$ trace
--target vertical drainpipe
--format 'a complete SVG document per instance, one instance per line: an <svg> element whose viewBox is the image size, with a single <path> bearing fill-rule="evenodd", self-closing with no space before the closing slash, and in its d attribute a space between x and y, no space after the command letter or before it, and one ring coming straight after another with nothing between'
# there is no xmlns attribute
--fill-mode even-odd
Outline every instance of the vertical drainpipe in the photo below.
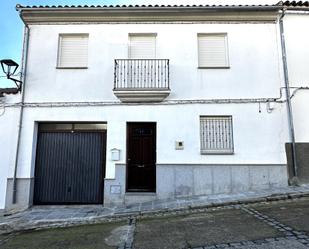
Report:
<svg viewBox="0 0 309 249"><path fill-rule="evenodd" d="M283 7L282 12L282 13L279 20L280 34L281 45L282 53L283 68L284 74L284 78L287 103L287 112L288 116L289 132L290 138L292 145L292 157L293 171L294 177L290 180L290 184L298 185L297 184L298 175L297 168L297 159L296 150L295 137L295 133L293 119L293 114L291 100L288 72L287 61L284 30L283 19L285 15L285 10Z"/></svg>
<svg viewBox="0 0 309 249"><path fill-rule="evenodd" d="M16 10L19 11L19 14L25 26L24 29L24 40L23 44L22 57L21 80L23 85L22 86L20 108L19 118L18 123L18 131L16 148L15 161L14 170L13 181L12 204L16 204L17 190L17 182L16 180L17 176L18 162L20 147L20 142L22 126L23 117L24 105L25 94L26 78L27 65L28 53L29 41L30 33L30 29L29 27L24 20L18 6L16 6Z"/></svg>

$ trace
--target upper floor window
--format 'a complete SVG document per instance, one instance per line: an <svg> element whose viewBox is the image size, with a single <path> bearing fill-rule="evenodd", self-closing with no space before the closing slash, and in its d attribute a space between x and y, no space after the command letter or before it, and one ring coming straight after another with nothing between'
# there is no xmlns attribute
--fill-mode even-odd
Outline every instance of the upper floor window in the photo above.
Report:
<svg viewBox="0 0 309 249"><path fill-rule="evenodd" d="M198 60L199 68L228 68L229 66L228 50L227 33L202 33L198 35Z"/></svg>
<svg viewBox="0 0 309 249"><path fill-rule="evenodd" d="M234 152L233 137L232 116L200 116L200 130L201 150L201 154L231 154Z"/></svg>
<svg viewBox="0 0 309 249"><path fill-rule="evenodd" d="M134 34L129 34L129 58L132 59L155 59L156 57L156 34L152 33L138 33Z"/></svg>
<svg viewBox="0 0 309 249"><path fill-rule="evenodd" d="M59 37L58 58L57 67L62 68L87 68L88 60L88 39L89 35L87 34L60 34Z"/></svg>

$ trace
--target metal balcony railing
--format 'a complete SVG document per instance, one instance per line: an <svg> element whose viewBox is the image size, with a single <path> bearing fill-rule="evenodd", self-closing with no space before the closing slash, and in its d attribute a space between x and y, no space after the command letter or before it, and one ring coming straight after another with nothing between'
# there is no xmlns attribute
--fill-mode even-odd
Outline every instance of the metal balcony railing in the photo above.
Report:
<svg viewBox="0 0 309 249"><path fill-rule="evenodd" d="M115 59L114 78L114 90L169 90L169 59Z"/></svg>

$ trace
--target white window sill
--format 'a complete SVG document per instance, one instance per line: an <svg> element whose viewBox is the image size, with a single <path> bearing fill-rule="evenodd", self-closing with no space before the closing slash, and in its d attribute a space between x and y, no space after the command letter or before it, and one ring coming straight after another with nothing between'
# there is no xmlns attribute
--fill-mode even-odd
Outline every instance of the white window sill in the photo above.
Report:
<svg viewBox="0 0 309 249"><path fill-rule="evenodd" d="M61 67L57 66L56 69L88 69L88 67Z"/></svg>
<svg viewBox="0 0 309 249"><path fill-rule="evenodd" d="M198 67L198 69L230 69L230 66L222 66L210 67L204 66L206 67Z"/></svg>
<svg viewBox="0 0 309 249"><path fill-rule="evenodd" d="M200 154L203 155L234 155L234 151L201 151Z"/></svg>

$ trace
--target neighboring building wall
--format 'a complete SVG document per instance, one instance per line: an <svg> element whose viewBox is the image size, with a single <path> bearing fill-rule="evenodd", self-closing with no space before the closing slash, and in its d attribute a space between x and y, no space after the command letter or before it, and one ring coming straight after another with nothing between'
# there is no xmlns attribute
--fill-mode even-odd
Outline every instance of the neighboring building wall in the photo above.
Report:
<svg viewBox="0 0 309 249"><path fill-rule="evenodd" d="M0 209L4 209L5 205L7 183L7 179L8 175L12 175L12 172L14 168L17 137L19 108L12 108L4 107L4 102L6 103L12 101L18 101L18 97L11 95L7 95L0 99L0 107L0 159L1 157L0 164Z"/></svg>
<svg viewBox="0 0 309 249"><path fill-rule="evenodd" d="M308 68L309 62L309 51L308 47L309 41L309 33L305 31L308 29L309 21L309 12L297 11L288 11L284 19L284 24L286 44L287 57L290 87L291 87L293 115L294 119L296 141L298 152L297 154L299 171L299 177L302 182L309 183L309 161L307 155L309 152L308 148L309 138L309 119L308 115L309 111L309 72ZM306 89L298 89L300 88L308 88Z"/></svg>
<svg viewBox="0 0 309 249"><path fill-rule="evenodd" d="M289 80L292 94L298 87L305 87L309 88L309 72L308 68L309 62L309 51L308 47L309 41L309 33L306 31L309 24L309 12L292 11L294 12L288 12L284 18L284 24L286 44L288 68L289 74ZM309 111L309 90L297 90L294 97L292 99L295 127L296 139L297 142L309 142L309 118L307 114Z"/></svg>

